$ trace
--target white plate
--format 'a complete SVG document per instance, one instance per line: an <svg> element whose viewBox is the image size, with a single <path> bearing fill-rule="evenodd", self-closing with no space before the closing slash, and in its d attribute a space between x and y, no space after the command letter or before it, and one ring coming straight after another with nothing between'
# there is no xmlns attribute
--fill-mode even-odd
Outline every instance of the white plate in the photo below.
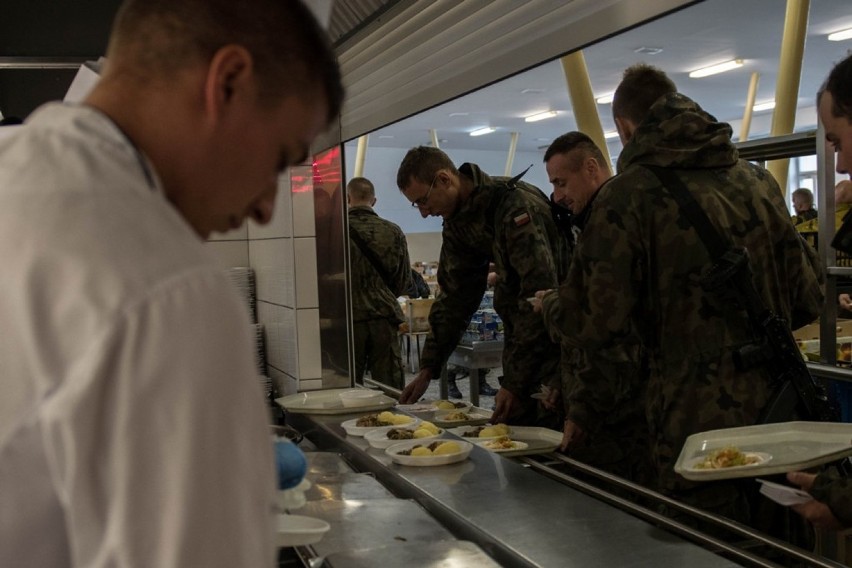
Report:
<svg viewBox="0 0 852 568"><path fill-rule="evenodd" d="M757 462L744 465L721 468L701 468L697 467L705 458L707 454L693 458L685 465L685 469L694 475L710 474L714 474L720 471L737 471L756 467L767 463L773 458L770 454L763 452L742 452L747 457L752 457L757 458Z"/></svg>
<svg viewBox="0 0 852 568"><path fill-rule="evenodd" d="M364 435L364 439L373 447L379 449L385 449L393 445L407 440L397 440L387 438L388 432L394 428L403 428L407 430L416 430L417 426L397 426L385 428L377 428L368 432ZM439 429L438 433L427 437L416 439L419 441L424 441L428 444L433 440L441 436L445 430Z"/></svg>
<svg viewBox="0 0 852 568"><path fill-rule="evenodd" d="M458 436L466 440L474 442L492 440L500 436L483 437L479 436L465 436L465 432L474 431L482 427L483 426L460 426L452 428L447 431ZM510 426L506 434L511 436L513 430Z"/></svg>
<svg viewBox="0 0 852 568"><path fill-rule="evenodd" d="M492 440L483 440L485 441L473 442L477 445L489 451L497 453L505 453L526 450L528 447L528 443L512 440L512 448L494 448L487 446L494 441Z"/></svg>
<svg viewBox="0 0 852 568"><path fill-rule="evenodd" d="M467 410L441 411L435 412L433 422L440 427L451 427L465 425L478 425L487 423L491 418L491 414L474 407ZM447 416L457 412L463 412L470 417L466 420L446 420Z"/></svg>
<svg viewBox="0 0 852 568"><path fill-rule="evenodd" d="M430 403L430 410L438 412L466 411L472 407L472 403L468 401L437 400ZM442 402L446 403L448 402L454 405L461 405L451 409L449 408L444 409L439 407L438 404Z"/></svg>
<svg viewBox="0 0 852 568"><path fill-rule="evenodd" d="M383 394L374 405L351 408L344 407L339 394L353 389L345 388L303 392L275 399L276 403L288 412L302 414L315 414L326 415L359 413L385 410L395 405L397 401Z"/></svg>
<svg viewBox="0 0 852 568"><path fill-rule="evenodd" d="M431 412L435 410L431 402L418 402L420 403L408 404L397 404L396 408L400 410L412 413L416 413Z"/></svg>
<svg viewBox="0 0 852 568"><path fill-rule="evenodd" d="M754 477L807 469L837 460L852 454L852 424L817 422L787 422L716 430L694 434L688 437L674 466L674 471L688 479L699 481L746 477ZM771 453L772 459L765 463L752 466L711 470L693 470L688 468L696 458L709 452L727 446L734 446L745 452Z"/></svg>
<svg viewBox="0 0 852 568"><path fill-rule="evenodd" d="M341 425L348 435L353 436L363 436L370 431L378 429L388 429L396 427L409 427L414 426L420 423L420 419L409 416L410 421L404 424L398 424L387 426L373 426L361 427L356 425L359 418L352 419L342 422Z"/></svg>
<svg viewBox="0 0 852 568"><path fill-rule="evenodd" d="M461 451L456 453L436 456L419 456L401 455L397 452L410 449L418 445L428 445L434 441L423 442L419 440L408 440L392 445L385 450L386 454L390 457L394 463L411 466L424 467L447 465L463 461L467 459L474 445L469 442L452 440L461 447Z"/></svg>
<svg viewBox="0 0 852 568"><path fill-rule="evenodd" d="M330 524L320 519L300 515L278 514L276 521L277 536L276 540L278 547L284 547L303 546L319 542L330 528Z"/></svg>

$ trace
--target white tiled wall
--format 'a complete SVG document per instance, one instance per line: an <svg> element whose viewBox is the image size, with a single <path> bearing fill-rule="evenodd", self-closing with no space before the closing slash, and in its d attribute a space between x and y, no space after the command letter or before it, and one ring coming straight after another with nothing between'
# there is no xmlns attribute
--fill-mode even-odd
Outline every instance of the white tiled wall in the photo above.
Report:
<svg viewBox="0 0 852 568"><path fill-rule="evenodd" d="M321 363L314 208L313 192L309 191L292 192L289 173L279 179L279 191L272 222L263 226L251 221L238 230L212 236L207 244L225 267L251 266L255 271L258 322L265 326L268 372L279 394L290 394L299 391L321 389L323 384Z"/></svg>

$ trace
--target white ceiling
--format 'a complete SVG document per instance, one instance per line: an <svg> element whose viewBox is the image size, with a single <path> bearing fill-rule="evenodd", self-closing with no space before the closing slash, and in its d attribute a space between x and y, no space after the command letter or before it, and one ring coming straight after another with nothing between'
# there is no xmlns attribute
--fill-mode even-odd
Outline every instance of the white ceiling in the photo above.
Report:
<svg viewBox="0 0 852 568"><path fill-rule="evenodd" d="M664 69L684 94L693 98L717 118L731 123L738 136L751 74L760 73L757 103L772 99L775 89L786 2L782 0L706 0L688 8L583 49L595 96L613 92L623 70L634 63L645 62ZM436 129L441 148L508 151L511 132L520 132L517 151L539 151L557 136L576 127L560 61L554 60L371 133L368 144L373 147L405 148L430 144L429 129ZM852 40L831 43L826 37L828 33L852 27L852 0L811 0L809 20L799 93L796 131L815 128L814 95L833 64L852 50ZM734 58L744 59L744 67L702 79L690 79L687 74L691 70ZM749 138L753 139L769 135L772 111L754 114ZM523 116L546 110L558 110L558 117L534 123L524 123ZM614 130L609 105L597 105L604 132ZM471 138L468 132L484 126L497 127L496 133ZM617 138L610 141L610 153L614 158L621 150ZM662 48L657 55L645 55L635 50L642 48Z"/></svg>

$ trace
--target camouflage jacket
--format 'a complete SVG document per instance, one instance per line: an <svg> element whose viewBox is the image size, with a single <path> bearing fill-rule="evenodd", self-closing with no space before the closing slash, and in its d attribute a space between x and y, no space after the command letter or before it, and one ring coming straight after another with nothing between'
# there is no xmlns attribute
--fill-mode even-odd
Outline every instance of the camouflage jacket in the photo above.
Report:
<svg viewBox="0 0 852 568"><path fill-rule="evenodd" d="M734 369L732 350L756 340L745 312L733 301L706 294L698 281L711 264L709 253L670 194L644 164L673 168L721 234L749 250L755 283L769 307L788 319L795 329L814 320L821 310L823 276L814 251L796 234L777 183L766 170L741 160L730 140L731 127L718 122L687 97L675 93L658 100L619 157L618 174L599 191L564 285L545 299L545 310L555 310L564 339L593 354L622 344L630 352L638 346L648 355L650 371L645 399L646 413L654 446L652 450L663 490L675 490L682 480L676 479L671 468L687 436L698 431L754 424L771 393L768 374L760 367L743 372ZM595 409L596 393L619 392L608 385L589 383L575 390L568 405ZM641 404L634 398L612 404Z"/></svg>
<svg viewBox="0 0 852 568"><path fill-rule="evenodd" d="M839 474L835 467L830 467L819 473L816 478L810 492L815 499L828 505L835 517L846 527L852 527L852 479Z"/></svg>
<svg viewBox="0 0 852 568"><path fill-rule="evenodd" d="M398 324L404 320L397 298L406 293L411 284L411 270L406 240L402 231L397 225L378 216L369 206L351 207L348 214L350 231L356 231L367 244L382 264L385 273L390 281L386 282L373 264L350 238L353 315L353 320L357 322L378 319L388 319Z"/></svg>
<svg viewBox="0 0 852 568"><path fill-rule="evenodd" d="M520 181L516 190L503 191L498 185L506 183L506 178L491 178L473 164L463 164L458 171L473 181L474 191L451 218L445 219L437 280L441 291L432 308L429 319L432 332L427 339L421 357L421 368L438 369L444 364L459 342L486 289L489 262L495 262L498 279L494 292L494 308L504 322L503 387L522 397L527 397L538 389L539 384L557 382L559 375L559 348L551 340L539 314L535 313L527 300L538 290L556 287L567 261L564 242L552 218L546 196L533 186Z"/></svg>

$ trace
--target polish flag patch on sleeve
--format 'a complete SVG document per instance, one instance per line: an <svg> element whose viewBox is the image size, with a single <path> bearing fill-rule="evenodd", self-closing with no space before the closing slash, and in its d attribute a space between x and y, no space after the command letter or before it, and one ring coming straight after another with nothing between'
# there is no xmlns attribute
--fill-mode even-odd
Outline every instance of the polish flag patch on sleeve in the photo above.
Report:
<svg viewBox="0 0 852 568"><path fill-rule="evenodd" d="M525 225L530 222L531 218L528 212L523 213L518 215L513 218L514 224L515 222L516 227L520 227Z"/></svg>

